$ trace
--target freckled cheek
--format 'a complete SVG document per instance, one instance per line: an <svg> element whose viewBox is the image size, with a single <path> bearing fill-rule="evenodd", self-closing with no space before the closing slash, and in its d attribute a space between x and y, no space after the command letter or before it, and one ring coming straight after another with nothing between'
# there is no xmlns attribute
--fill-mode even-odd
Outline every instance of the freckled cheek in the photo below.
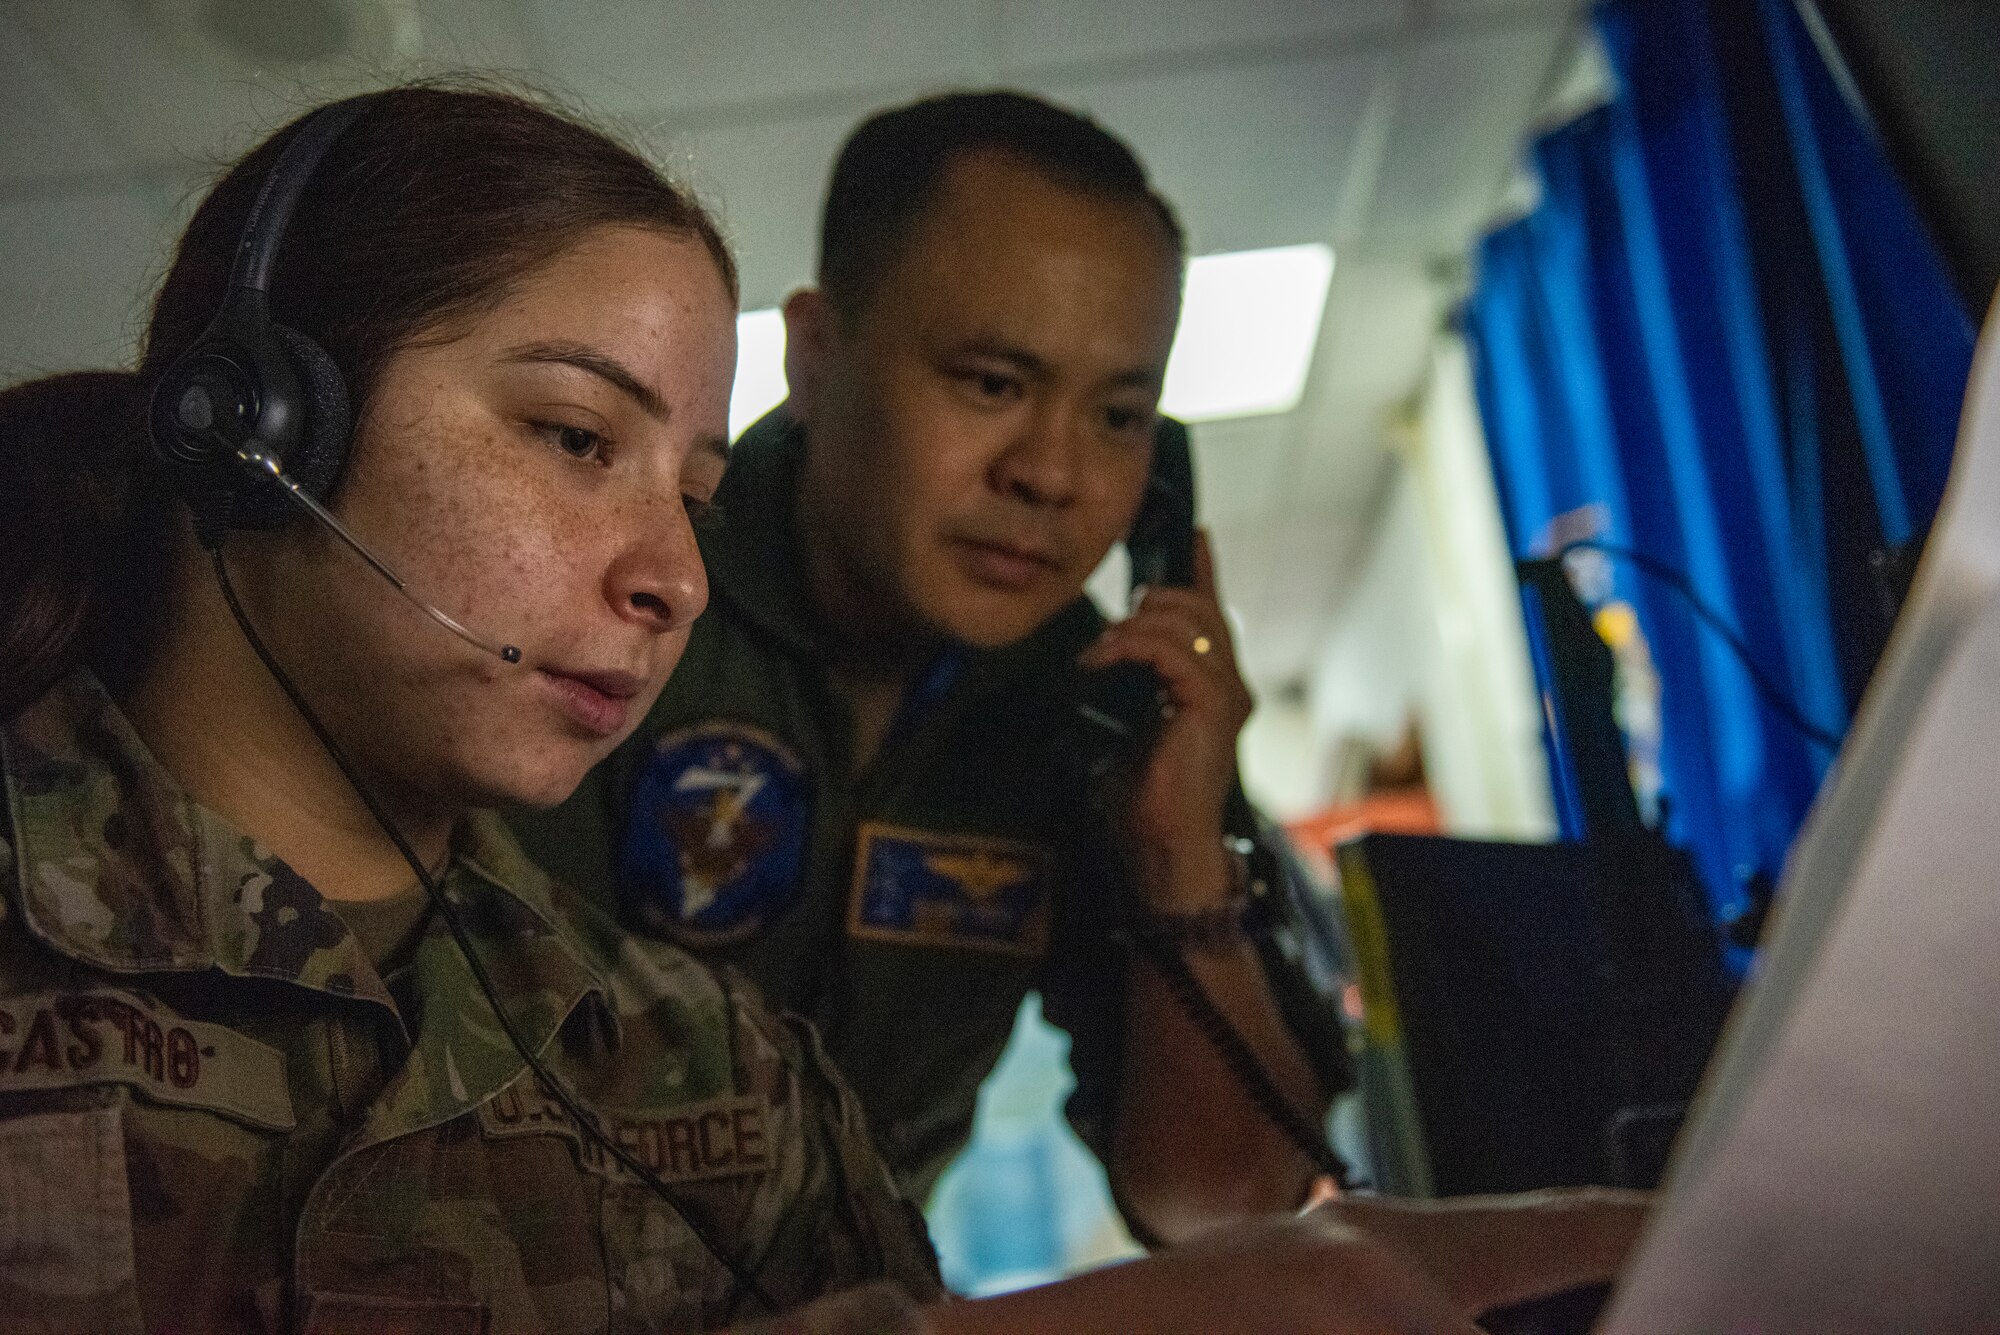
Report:
<svg viewBox="0 0 2000 1335"><path fill-rule="evenodd" d="M491 508L495 516L484 532L466 535L465 550L481 554L473 575L481 598L515 616L546 620L559 614L557 608L589 591L590 580L585 570L602 530L594 526L592 517L544 487L496 487Z"/></svg>
<svg viewBox="0 0 2000 1335"><path fill-rule="evenodd" d="M424 596L462 615L498 615L519 620L562 590L565 552L574 548L583 527L551 480L535 477L518 445L495 431L423 431L401 454L401 467L383 469L368 496L356 495L357 504L378 502L383 515L372 522L389 550L405 553L406 574ZM507 637L525 633L496 622L491 633Z"/></svg>

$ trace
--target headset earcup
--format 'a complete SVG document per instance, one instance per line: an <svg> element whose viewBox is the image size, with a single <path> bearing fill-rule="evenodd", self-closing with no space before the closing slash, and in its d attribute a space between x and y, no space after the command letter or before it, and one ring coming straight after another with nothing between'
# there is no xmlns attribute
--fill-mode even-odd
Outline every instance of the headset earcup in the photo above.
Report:
<svg viewBox="0 0 2000 1335"><path fill-rule="evenodd" d="M352 429L351 410L345 379L328 354L310 338L282 325L273 328L298 375L307 401L306 430L295 452L287 461L287 469L315 499L325 500L335 486L348 454Z"/></svg>
<svg viewBox="0 0 2000 1335"><path fill-rule="evenodd" d="M314 499L325 501L336 482L347 457L351 434L351 412L344 378L327 353L310 338L281 324L270 327L297 377L304 400L304 431L284 456L285 471ZM296 506L267 484L240 502L236 512L236 527L263 529L277 527L300 515Z"/></svg>

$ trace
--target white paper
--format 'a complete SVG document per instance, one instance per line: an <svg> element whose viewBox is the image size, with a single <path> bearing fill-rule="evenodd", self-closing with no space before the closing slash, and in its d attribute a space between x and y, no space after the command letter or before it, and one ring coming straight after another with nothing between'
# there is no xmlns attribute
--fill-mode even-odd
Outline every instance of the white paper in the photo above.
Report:
<svg viewBox="0 0 2000 1335"><path fill-rule="evenodd" d="M1675 1159L1667 1198L1600 1331L1613 1335L1707 1333L2000 1332L2000 325L1998 312L1981 340L1950 489L1908 605L1838 765L1788 868L1779 921Z"/></svg>

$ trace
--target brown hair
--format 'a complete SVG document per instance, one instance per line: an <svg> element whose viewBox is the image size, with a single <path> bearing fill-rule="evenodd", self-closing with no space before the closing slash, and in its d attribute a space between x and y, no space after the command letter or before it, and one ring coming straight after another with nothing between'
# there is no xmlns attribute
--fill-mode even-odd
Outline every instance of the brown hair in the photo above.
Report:
<svg viewBox="0 0 2000 1335"><path fill-rule="evenodd" d="M286 229L270 285L272 318L318 342L343 374L359 417L387 357L414 343L441 336L499 303L515 283L597 228L627 224L700 240L735 296L736 268L717 226L701 206L632 151L560 111L514 92L461 81L404 86L379 93L319 162ZM74 667L88 664L115 689L139 673L156 627L173 508L145 441L145 404L161 373L194 344L222 303L231 263L253 196L304 117L274 134L231 167L195 211L158 293L137 373L71 373L0 392L0 718L10 717Z"/></svg>

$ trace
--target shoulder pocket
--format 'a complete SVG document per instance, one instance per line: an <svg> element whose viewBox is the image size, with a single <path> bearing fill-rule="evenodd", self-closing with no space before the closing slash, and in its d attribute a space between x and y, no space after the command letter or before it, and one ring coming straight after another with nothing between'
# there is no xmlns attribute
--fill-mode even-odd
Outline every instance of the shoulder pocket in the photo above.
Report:
<svg viewBox="0 0 2000 1335"><path fill-rule="evenodd" d="M101 1331L108 1335L138 1334L143 1328L137 1293L133 1239L123 1139L122 1102L80 1111L29 1114L0 1120L0 1329L14 1330L10 1316L28 1316L27 1331Z"/></svg>

